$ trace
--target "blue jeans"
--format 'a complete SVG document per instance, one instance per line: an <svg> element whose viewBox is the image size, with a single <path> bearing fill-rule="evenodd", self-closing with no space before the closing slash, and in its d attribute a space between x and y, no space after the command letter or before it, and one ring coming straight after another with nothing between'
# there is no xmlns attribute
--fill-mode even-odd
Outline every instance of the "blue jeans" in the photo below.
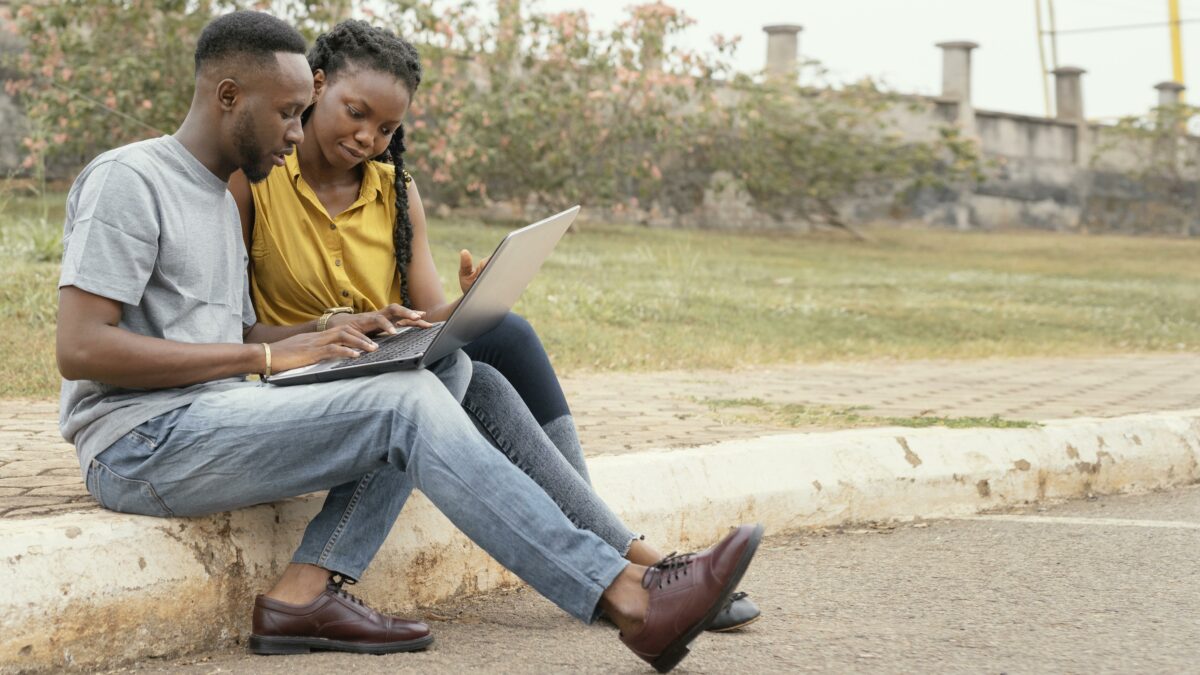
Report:
<svg viewBox="0 0 1200 675"><path fill-rule="evenodd" d="M571 412L554 369L543 345L535 330L523 317L510 312L495 328L462 348L473 362L488 364L508 381L543 431L574 470L589 484L590 478ZM485 396L476 395L476 385L468 389L464 405L471 409L487 409L491 404Z"/></svg>
<svg viewBox="0 0 1200 675"><path fill-rule="evenodd" d="M626 554L633 540L637 538L601 498L549 438L508 379L497 370L482 362L474 362L469 386L463 405L485 437L515 465L532 478L555 502L567 517L577 526L595 533L622 555Z"/></svg>
<svg viewBox="0 0 1200 675"><path fill-rule="evenodd" d="M112 510L156 516L187 516L221 512L326 489L331 491L320 513L308 527L293 561L318 565L357 579L384 541L412 487L419 488L461 531L498 561L563 610L584 621L594 620L601 595L628 563L597 535L573 526L546 492L483 439L447 387L429 370L417 370L285 388L253 383L200 397L189 406L148 421L99 455L87 469L87 488L103 506Z"/></svg>

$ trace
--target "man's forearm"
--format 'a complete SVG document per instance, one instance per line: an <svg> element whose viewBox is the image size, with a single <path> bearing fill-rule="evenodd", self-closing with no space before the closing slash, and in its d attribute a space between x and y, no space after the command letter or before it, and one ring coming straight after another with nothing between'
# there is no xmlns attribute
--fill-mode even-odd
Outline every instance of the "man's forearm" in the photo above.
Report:
<svg viewBox="0 0 1200 675"><path fill-rule="evenodd" d="M261 371L265 368L265 350L258 344L189 344L140 335L114 326L97 326L85 339L59 333L58 356L59 368L65 378L73 380L88 379L120 387L154 389L178 387Z"/></svg>

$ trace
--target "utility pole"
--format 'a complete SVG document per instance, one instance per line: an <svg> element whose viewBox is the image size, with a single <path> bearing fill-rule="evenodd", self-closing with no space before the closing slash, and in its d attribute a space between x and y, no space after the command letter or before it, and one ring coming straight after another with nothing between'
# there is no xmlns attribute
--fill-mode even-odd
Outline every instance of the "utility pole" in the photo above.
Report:
<svg viewBox="0 0 1200 675"><path fill-rule="evenodd" d="M1048 73L1043 37L1042 13L1041 4L1042 0L1034 0L1038 48L1044 101L1045 113L1046 117L1051 117L1053 114L1051 107Z"/></svg>
<svg viewBox="0 0 1200 675"><path fill-rule="evenodd" d="M1180 9L1179 0L1168 0L1173 72L1173 81L1181 86L1185 86L1183 68ZM1178 90L1179 102L1183 102L1183 89Z"/></svg>
<svg viewBox="0 0 1200 675"><path fill-rule="evenodd" d="M1057 50L1057 35L1055 14L1054 5L1054 0L1046 0L1047 4L1049 24L1049 30L1051 49L1051 60L1052 70L1057 70L1059 66Z"/></svg>

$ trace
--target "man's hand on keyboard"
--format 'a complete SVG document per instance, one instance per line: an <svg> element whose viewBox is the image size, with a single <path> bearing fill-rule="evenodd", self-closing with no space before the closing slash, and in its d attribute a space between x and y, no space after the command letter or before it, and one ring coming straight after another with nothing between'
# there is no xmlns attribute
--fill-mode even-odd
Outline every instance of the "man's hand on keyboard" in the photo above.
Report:
<svg viewBox="0 0 1200 675"><path fill-rule="evenodd" d="M328 328L322 332L314 332L302 333L271 344L272 362L272 371L279 372L308 365L329 359L352 358L363 352L372 352L378 349L378 345L355 327L347 325Z"/></svg>
<svg viewBox="0 0 1200 675"><path fill-rule="evenodd" d="M330 328L338 326L352 326L366 335L393 334L397 332L396 327L410 326L423 328L427 328L432 325L423 319L425 312L408 309L398 304L391 304L381 310L374 312L367 312L355 314L336 314L331 317L328 324Z"/></svg>

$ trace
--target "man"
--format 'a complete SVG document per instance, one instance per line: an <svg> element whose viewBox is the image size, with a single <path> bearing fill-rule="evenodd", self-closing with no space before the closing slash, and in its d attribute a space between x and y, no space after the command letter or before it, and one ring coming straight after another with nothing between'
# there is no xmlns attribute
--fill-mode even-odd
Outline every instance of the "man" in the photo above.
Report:
<svg viewBox="0 0 1200 675"><path fill-rule="evenodd" d="M79 176L68 195L56 350L63 377L61 424L64 436L77 447L88 489L106 509L157 516L194 515L223 511L323 489L331 491L280 580L255 603L250 649L258 653L294 653L322 649L382 653L423 648L432 641L427 625L373 612L341 587L360 576L390 530L410 484L418 488L472 540L550 600L581 620L590 621L602 610L617 623L626 646L664 673L687 654L687 645L717 614L747 568L761 536L761 526L742 526L706 552L669 558L649 568L630 564L594 534L574 527L543 490L480 437L438 375L422 370L286 388L245 381L246 373L288 369L377 348L361 329L395 330L383 316L370 325L344 323L320 332L314 324L276 328L257 323L249 300L238 214L225 182L236 169L259 181L302 139L300 115L313 97L303 38L292 28L262 12L236 12L212 21L199 38L196 54L196 89L187 117L174 135L127 145L99 156Z"/></svg>

